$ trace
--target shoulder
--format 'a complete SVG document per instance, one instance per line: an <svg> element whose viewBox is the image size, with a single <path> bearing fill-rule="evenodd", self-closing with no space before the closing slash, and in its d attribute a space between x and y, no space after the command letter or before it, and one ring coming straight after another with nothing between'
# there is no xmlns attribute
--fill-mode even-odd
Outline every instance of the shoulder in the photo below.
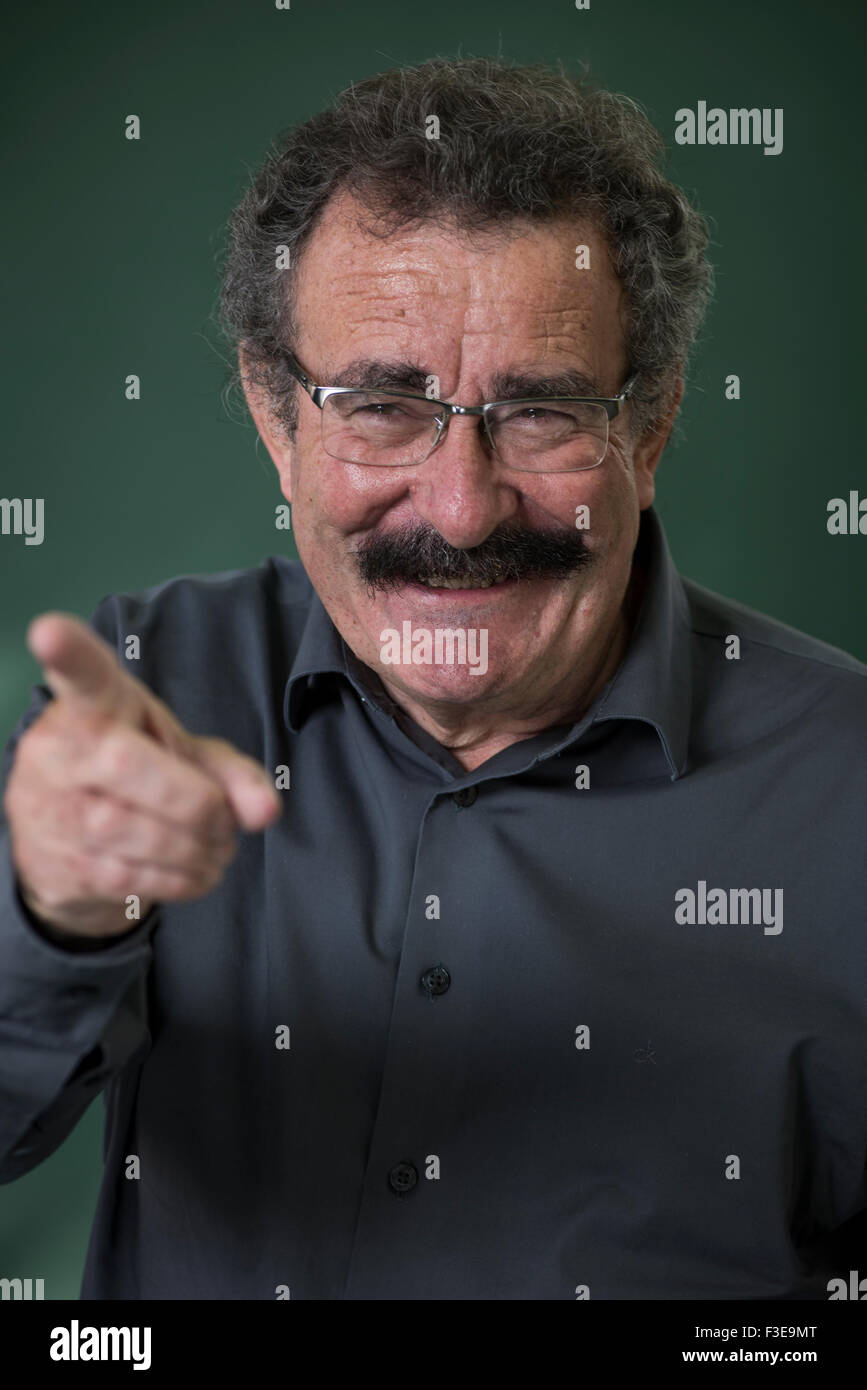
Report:
<svg viewBox="0 0 867 1390"><path fill-rule="evenodd" d="M95 628L118 640L127 635L141 635L139 629L158 633L161 643L175 639L201 646L229 638L243 639L256 631L262 636L270 626L284 625L302 630L313 594L312 585L300 561L269 556L256 566L208 573L176 576L136 592L110 594L99 603L91 620Z"/></svg>
<svg viewBox="0 0 867 1390"><path fill-rule="evenodd" d="M724 710L733 723L751 726L755 734L788 725L814 740L820 735L838 746L844 737L867 740L867 666L852 654L682 577L692 636L694 679L704 687L710 709Z"/></svg>
<svg viewBox="0 0 867 1390"><path fill-rule="evenodd" d="M826 668L833 672L848 673L863 681L867 678L867 665L845 651L747 606L713 592L686 578L681 579L687 597L693 635L719 639L733 634L755 649L756 657L763 656L768 665L783 668L792 665L805 667L804 675L811 667ZM819 677L821 672L817 669L814 674Z"/></svg>
<svg viewBox="0 0 867 1390"><path fill-rule="evenodd" d="M254 567L203 574L179 575L135 593L113 593L101 601L91 618L91 624L116 650L124 668L148 685L191 731L219 733L240 743L243 738L242 723L264 723L275 706L279 708L285 685L305 630L314 591L301 562L270 556Z"/></svg>

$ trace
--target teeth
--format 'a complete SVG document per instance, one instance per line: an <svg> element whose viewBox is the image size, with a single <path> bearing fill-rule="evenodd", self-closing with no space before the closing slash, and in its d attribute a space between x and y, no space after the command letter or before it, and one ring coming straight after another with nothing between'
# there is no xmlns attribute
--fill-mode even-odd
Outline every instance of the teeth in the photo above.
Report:
<svg viewBox="0 0 867 1390"><path fill-rule="evenodd" d="M487 588L500 581L476 581L470 584L462 580L451 580L441 576L434 575L419 581L430 587L442 588L456 590L471 588Z"/></svg>

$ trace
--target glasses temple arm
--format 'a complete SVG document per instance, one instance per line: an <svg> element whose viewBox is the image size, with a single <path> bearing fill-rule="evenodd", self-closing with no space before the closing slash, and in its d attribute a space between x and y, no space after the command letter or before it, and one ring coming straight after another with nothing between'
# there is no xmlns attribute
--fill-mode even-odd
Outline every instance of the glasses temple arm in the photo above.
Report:
<svg viewBox="0 0 867 1390"><path fill-rule="evenodd" d="M315 396L318 388L301 368L297 360L291 352L285 351L284 356L291 373L311 398L315 400Z"/></svg>

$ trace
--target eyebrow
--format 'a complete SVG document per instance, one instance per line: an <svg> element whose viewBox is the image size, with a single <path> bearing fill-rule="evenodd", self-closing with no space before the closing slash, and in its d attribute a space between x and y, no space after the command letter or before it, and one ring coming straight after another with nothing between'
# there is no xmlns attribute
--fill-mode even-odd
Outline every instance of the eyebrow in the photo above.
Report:
<svg viewBox="0 0 867 1390"><path fill-rule="evenodd" d="M409 361L393 361L359 358L348 364L330 380L328 384L367 390L379 388L425 392L429 374L416 363Z"/></svg>
<svg viewBox="0 0 867 1390"><path fill-rule="evenodd" d="M528 398L548 398L558 396L605 397L595 378L577 369L561 369L553 374L519 370L496 373L491 382L489 399L493 401ZM328 384L366 390L389 389L425 392L432 373L410 360L383 360L359 358L346 365Z"/></svg>
<svg viewBox="0 0 867 1390"><path fill-rule="evenodd" d="M562 369L552 374L532 371L515 371L496 374L491 383L492 400L504 400L526 398L545 398L555 396L579 396L599 397L604 395L595 379L589 375L577 369Z"/></svg>

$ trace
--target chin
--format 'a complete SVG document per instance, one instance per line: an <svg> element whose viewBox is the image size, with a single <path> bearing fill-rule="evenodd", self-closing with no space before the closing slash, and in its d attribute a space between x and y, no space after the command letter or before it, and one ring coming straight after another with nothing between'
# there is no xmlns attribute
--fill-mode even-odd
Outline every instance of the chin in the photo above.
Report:
<svg viewBox="0 0 867 1390"><path fill-rule="evenodd" d="M424 672L416 668L410 671L405 668L398 670L386 666L378 668L381 675L412 699L425 703L436 702L447 704L465 704L489 695L501 683L496 671L470 667Z"/></svg>

